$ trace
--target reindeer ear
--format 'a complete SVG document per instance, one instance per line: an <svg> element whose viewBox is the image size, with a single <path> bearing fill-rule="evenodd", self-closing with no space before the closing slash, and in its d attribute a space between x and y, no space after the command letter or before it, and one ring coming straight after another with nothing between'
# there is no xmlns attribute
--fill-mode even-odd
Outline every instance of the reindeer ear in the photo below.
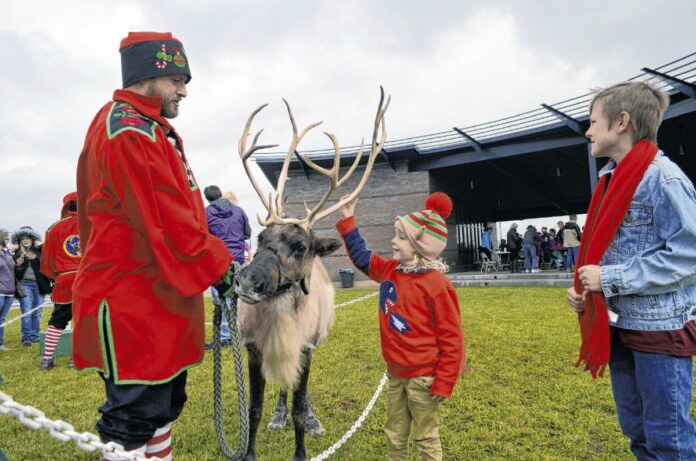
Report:
<svg viewBox="0 0 696 461"><path fill-rule="evenodd" d="M425 228L425 226L421 226L416 232L415 235L415 239L418 240L423 236Z"/></svg>
<svg viewBox="0 0 696 461"><path fill-rule="evenodd" d="M343 245L340 240L333 238L316 238L314 242L314 251L316 255L321 256L325 256L330 254L334 252Z"/></svg>

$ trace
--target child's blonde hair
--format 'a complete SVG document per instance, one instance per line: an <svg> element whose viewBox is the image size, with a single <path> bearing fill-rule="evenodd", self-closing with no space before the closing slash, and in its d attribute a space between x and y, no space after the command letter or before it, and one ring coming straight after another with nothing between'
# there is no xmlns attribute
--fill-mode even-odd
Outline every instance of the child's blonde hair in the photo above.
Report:
<svg viewBox="0 0 696 461"><path fill-rule="evenodd" d="M635 131L634 143L644 139L656 142L658 129L661 123L665 111L669 105L669 97L667 93L645 82L625 82L597 91L590 105L591 113L595 103L599 101L603 102L603 112L609 121L609 127L618 120L621 112L627 112L630 117L630 121Z"/></svg>
<svg viewBox="0 0 696 461"><path fill-rule="evenodd" d="M233 192L229 192L229 191L222 194L222 197L228 200L232 203L236 205L238 205L238 200L236 196Z"/></svg>

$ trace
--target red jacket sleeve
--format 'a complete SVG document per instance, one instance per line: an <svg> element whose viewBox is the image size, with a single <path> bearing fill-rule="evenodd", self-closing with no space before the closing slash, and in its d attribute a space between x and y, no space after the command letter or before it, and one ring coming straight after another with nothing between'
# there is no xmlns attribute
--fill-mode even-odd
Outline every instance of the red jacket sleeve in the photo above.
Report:
<svg viewBox="0 0 696 461"><path fill-rule="evenodd" d="M109 149L104 158L105 170L109 172L111 185L122 205L130 223L136 230L146 235L164 280L184 296L191 296L202 292L223 274L231 261L231 256L221 240L209 234L203 208L193 201L202 199L191 191L183 165L177 153L162 147L164 141L158 144L136 133L124 133L108 142ZM201 208L201 217L196 214L197 208Z"/></svg>
<svg viewBox="0 0 696 461"><path fill-rule="evenodd" d="M464 345L459 305L456 293L452 287L448 286L435 296L432 302L432 308L434 315L435 331L440 348L440 353L434 381L431 389L431 393L444 397L450 396L456 383L460 370L463 354Z"/></svg>

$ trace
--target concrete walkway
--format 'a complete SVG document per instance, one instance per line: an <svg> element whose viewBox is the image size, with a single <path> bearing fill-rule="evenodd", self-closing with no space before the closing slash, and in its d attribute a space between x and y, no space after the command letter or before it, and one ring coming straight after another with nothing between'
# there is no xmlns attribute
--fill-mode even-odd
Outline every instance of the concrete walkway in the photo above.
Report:
<svg viewBox="0 0 696 461"><path fill-rule="evenodd" d="M535 273L529 273L523 272L519 273L501 272L484 273L478 272L467 272L451 273L447 274L455 287L491 287L512 286L527 287L525 286L540 287L560 287L567 288L572 285L574 274L569 272L554 270L548 270Z"/></svg>

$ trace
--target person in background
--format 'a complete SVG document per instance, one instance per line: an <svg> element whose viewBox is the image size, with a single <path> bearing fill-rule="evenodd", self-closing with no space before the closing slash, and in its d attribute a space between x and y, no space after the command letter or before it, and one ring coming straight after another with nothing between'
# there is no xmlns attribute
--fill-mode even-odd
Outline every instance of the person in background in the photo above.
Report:
<svg viewBox="0 0 696 461"><path fill-rule="evenodd" d="M492 254L493 246L490 234L491 227L485 227L480 239L478 250L479 252L483 252L490 259L492 259Z"/></svg>
<svg viewBox="0 0 696 461"><path fill-rule="evenodd" d="M235 195L231 192L222 193L219 187L214 185L204 188L204 195L209 204L206 208L206 214L209 232L223 241L234 260L243 265L245 261L246 242L251 236L251 230L246 213L236 204L237 200ZM231 336L226 315L223 313L220 332L221 346L231 346ZM211 286L211 292L215 303L220 303L221 299L216 288ZM212 349L213 343L206 343L206 349ZM225 302L230 302L226 298Z"/></svg>
<svg viewBox="0 0 696 461"><path fill-rule="evenodd" d="M5 322L10 309L13 302L15 290L15 278L14 271L15 263L9 248L10 235L6 229L0 229L0 351L4 351L9 349L4 345L4 327L2 326Z"/></svg>
<svg viewBox="0 0 696 461"><path fill-rule="evenodd" d="M191 77L188 57L181 42L170 33L132 32L120 42L122 86L98 112L89 126L77 166L77 212L82 258L73 288L73 357L76 370L97 370L104 383L106 401L100 408L101 417L95 426L103 443L114 442L143 456L171 460L173 422L179 417L187 400L186 385L188 370L201 363L204 357L205 319L203 292L217 280L218 291L225 297L233 291L230 266L231 257L222 241L208 233L205 212L198 185L188 162L181 137L169 120L177 117ZM126 459L112 451L103 450L104 459L110 461Z"/></svg>
<svg viewBox="0 0 696 461"><path fill-rule="evenodd" d="M42 252L41 239L38 233L28 226L24 226L15 232L12 237L12 242L19 246L13 256L15 261L15 276L24 289L26 296L19 299L20 309L23 314L34 311L29 315L21 319L21 341L24 348L40 342L40 324L42 313L42 307L45 295L50 293L52 289L50 282L40 271L41 258Z"/></svg>
<svg viewBox="0 0 696 461"><path fill-rule="evenodd" d="M558 239L555 229L551 229L549 232L549 238L550 260L553 268L560 270L562 262L562 256L561 252L562 246L560 243L560 239Z"/></svg>
<svg viewBox="0 0 696 461"><path fill-rule="evenodd" d="M48 327L45 338L44 353L40 363L41 370L48 371L54 367L54 355L62 334L72 318L72 286L75 279L81 258L81 252L77 218L77 193L73 192L64 196L61 212L61 219L52 225L46 232L41 263L41 272L48 278L54 281L52 296L54 307L52 314L48 322Z"/></svg>
<svg viewBox="0 0 696 461"><path fill-rule="evenodd" d="M525 233L523 239L524 260L525 270L527 272L538 272L537 246L540 239L538 233L533 225L528 225Z"/></svg>
<svg viewBox="0 0 696 461"><path fill-rule="evenodd" d="M577 224L577 215L570 215L568 222L564 224L562 241L564 247L567 251L565 265L567 271L572 272L574 271L578 255L582 233L581 229Z"/></svg>
<svg viewBox="0 0 696 461"><path fill-rule="evenodd" d="M522 238L517 231L518 225L517 223L512 223L510 228L507 233L507 243L509 248L510 254L511 273L519 273L519 255L521 248L522 242Z"/></svg>

